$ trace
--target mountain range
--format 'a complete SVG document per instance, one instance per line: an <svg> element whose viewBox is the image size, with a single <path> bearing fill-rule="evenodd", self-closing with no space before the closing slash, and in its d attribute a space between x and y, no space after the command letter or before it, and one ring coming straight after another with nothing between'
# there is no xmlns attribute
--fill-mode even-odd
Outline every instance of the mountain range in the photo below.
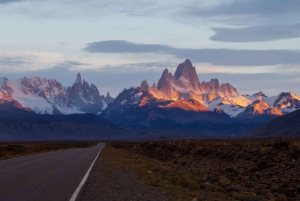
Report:
<svg viewBox="0 0 300 201"><path fill-rule="evenodd" d="M113 123L129 126L138 126L154 128L160 123L165 127L171 124L173 128L175 124L184 125L191 127L190 123L209 122L214 125L219 122L233 124L251 122L256 122L262 125L274 118L294 111L300 108L300 97L293 93L282 93L276 96L268 97L261 91L252 95L241 95L230 83L220 84L218 79L213 79L208 82L200 82L195 69L190 60L185 60L183 63L179 64L175 72L174 76L166 68L156 86L155 82L151 87L145 79L139 87L133 87L129 89L124 89L101 115L106 118L110 119Z"/></svg>
<svg viewBox="0 0 300 201"><path fill-rule="evenodd" d="M300 97L291 92L284 92L276 96L268 97L261 91L252 95L241 95L234 86L228 83L221 84L217 79L212 79L207 82L200 82L196 69L188 59L178 65L174 75L167 69L164 70L160 79L150 87L146 79L137 87L132 87L128 89L124 89L114 100L108 92L106 96L100 95L98 88L93 84L89 84L80 76L79 72L72 86L66 87L56 80L43 78L37 76L30 78L25 77L16 81L10 81L6 78L0 78L0 110L2 111L0 116L4 116L8 114L40 114L59 115L92 113L97 115L101 118L106 118L114 125L154 130L161 129L171 129L194 130L205 135L241 135L252 131L262 125L277 117L296 111L300 108Z"/></svg>
<svg viewBox="0 0 300 201"><path fill-rule="evenodd" d="M16 81L9 81L6 77L0 78L0 104L7 104L12 102L16 102L20 108L33 111L38 114L63 114L86 113L90 113L99 114L106 108L108 104L114 101L114 97L113 99L108 92L106 96L100 95L99 91L94 84L89 85L86 81L81 79L81 75L78 73L77 77L74 83L71 87L64 87L61 83L54 79L49 79L38 77L27 78L25 77Z"/></svg>

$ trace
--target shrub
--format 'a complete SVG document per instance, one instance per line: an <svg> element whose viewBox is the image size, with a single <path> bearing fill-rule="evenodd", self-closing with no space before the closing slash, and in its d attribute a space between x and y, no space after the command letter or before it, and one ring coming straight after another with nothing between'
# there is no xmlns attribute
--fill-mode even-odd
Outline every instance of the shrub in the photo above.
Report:
<svg viewBox="0 0 300 201"><path fill-rule="evenodd" d="M272 146L274 149L279 150L289 150L290 146L291 146L291 142L286 140L284 141L280 139L280 140L275 142Z"/></svg>

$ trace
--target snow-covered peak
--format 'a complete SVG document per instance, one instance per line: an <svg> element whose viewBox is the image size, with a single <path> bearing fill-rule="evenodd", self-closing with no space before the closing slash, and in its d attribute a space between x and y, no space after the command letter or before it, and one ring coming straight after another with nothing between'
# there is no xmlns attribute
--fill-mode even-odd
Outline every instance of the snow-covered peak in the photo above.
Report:
<svg viewBox="0 0 300 201"><path fill-rule="evenodd" d="M36 76L29 78L25 77L16 81L10 81L4 78L1 79L2 81L0 89L0 100L7 101L16 100L25 107L30 108L37 113L46 114L62 114L81 113L86 112L98 114L107 106L107 104L113 101L112 97L105 98L101 96L96 86L92 84L91 86L84 80L83 85L82 83L80 74L79 73L73 87L64 87L61 83L54 79L47 79L42 77Z"/></svg>
<svg viewBox="0 0 300 201"><path fill-rule="evenodd" d="M300 97L297 95L291 92L290 91L290 96L295 99L298 100L300 100Z"/></svg>
<svg viewBox="0 0 300 201"><path fill-rule="evenodd" d="M29 95L33 94L48 99L52 97L50 96L56 96L62 93L65 94L65 87L63 87L63 85L54 79L48 79L37 76L30 78L25 77L19 81L19 83L21 90L22 90L24 95Z"/></svg>

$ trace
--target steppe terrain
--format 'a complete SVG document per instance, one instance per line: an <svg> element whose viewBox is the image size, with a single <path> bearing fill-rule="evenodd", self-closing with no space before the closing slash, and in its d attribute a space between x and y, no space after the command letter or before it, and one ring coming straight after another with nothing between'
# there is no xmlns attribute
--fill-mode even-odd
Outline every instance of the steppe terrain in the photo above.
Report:
<svg viewBox="0 0 300 201"><path fill-rule="evenodd" d="M247 201L264 200L282 201L289 200L300 200L300 139L271 139L231 140L209 140L197 141L193 140L163 141L135 143L118 143L106 144L93 170L82 196L82 200L95 200L107 197L112 200L157 200L157 195L162 200L201 200L243 200ZM103 188L109 184L110 189ZM124 194L115 193L119 191Z"/></svg>
<svg viewBox="0 0 300 201"><path fill-rule="evenodd" d="M98 143L88 142L79 142L73 141L57 142L52 141L48 142L30 142L8 143L10 142L4 143L0 143L0 160L10 159L12 158L19 157L36 154L66 149L75 148L86 148L94 146L98 145L96 144Z"/></svg>

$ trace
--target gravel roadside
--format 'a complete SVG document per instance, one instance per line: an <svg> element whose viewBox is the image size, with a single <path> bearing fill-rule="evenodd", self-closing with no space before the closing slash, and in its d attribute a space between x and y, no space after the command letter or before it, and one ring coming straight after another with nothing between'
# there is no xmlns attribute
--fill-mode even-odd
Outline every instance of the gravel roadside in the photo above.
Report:
<svg viewBox="0 0 300 201"><path fill-rule="evenodd" d="M120 164L110 157L109 153L104 149L101 153L94 166L84 189L79 200L84 201L97 201L101 200L118 201L126 200L135 201L158 201L156 200L165 201L170 200L170 194L167 192L157 188L153 186L147 185L144 180L138 178L138 173L128 169L125 164Z"/></svg>

